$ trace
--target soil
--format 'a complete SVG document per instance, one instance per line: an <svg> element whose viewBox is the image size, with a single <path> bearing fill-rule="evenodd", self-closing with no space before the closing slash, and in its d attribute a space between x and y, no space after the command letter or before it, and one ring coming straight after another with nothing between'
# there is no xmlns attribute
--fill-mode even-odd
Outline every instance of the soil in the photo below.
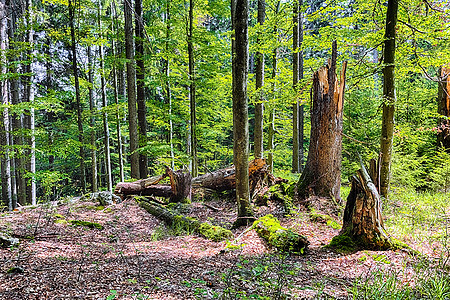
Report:
<svg viewBox="0 0 450 300"><path fill-rule="evenodd" d="M339 231L324 223L311 221L305 208L299 205L293 216L283 217L283 207L274 202L257 210L257 217L270 213L278 217L284 227L288 227L307 237L311 245L304 255L294 255L278 254L261 240L253 230L248 230L235 243L240 247L227 247L227 242L212 242L194 234L184 233L166 227L156 218L140 208L132 198L104 208L95 203L82 201L76 198L61 204L40 206L2 214L0 221L0 232L7 232L21 239L20 246L10 249L0 249L0 299L148 299L234 299L241 295L265 296L269 299L310 299L324 297L340 299L351 298L348 291L357 280L362 280L378 269L401 272L407 282L408 272L412 272L409 255L403 251L361 251L349 254L336 253L325 247ZM196 202L182 209L185 214L229 229L236 218L235 203L229 195L222 194L205 203L219 210L209 208L201 202ZM80 220L99 223L103 229L71 225L70 220ZM235 237L240 236L246 228L233 229ZM7 273L14 267L21 267L18 272Z"/></svg>

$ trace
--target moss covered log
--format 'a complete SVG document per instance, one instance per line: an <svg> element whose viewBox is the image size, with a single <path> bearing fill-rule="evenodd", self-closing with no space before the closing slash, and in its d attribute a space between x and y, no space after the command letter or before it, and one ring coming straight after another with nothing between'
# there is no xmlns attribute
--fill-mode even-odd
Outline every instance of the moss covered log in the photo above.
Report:
<svg viewBox="0 0 450 300"><path fill-rule="evenodd" d="M279 221L273 215L269 214L259 219L254 222L253 227L260 237L267 241L268 244L276 248L281 251L286 252L300 253L303 254L306 248L309 244L307 238L289 229L282 227Z"/></svg>
<svg viewBox="0 0 450 300"><path fill-rule="evenodd" d="M195 232L203 236L208 239L215 241L220 241L232 238L233 236L232 232L219 226L215 226L208 223L203 223L194 218L184 216L176 213L170 209L163 206L157 203L152 202L141 199L136 199L139 205L143 208L148 212L158 218L164 221L167 225L172 226L178 226L184 229L189 232Z"/></svg>

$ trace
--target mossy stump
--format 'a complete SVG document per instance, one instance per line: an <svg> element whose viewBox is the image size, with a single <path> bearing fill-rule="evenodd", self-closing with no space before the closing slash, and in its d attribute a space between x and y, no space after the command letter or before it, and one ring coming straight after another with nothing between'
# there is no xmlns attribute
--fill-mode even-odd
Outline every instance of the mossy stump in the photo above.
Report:
<svg viewBox="0 0 450 300"><path fill-rule="evenodd" d="M356 175L352 177L352 185L350 193L348 197L344 213L342 228L338 236L334 237L328 247L347 252L364 249L373 250L383 250L404 248L405 244L400 243L389 237L384 228L382 216L382 210L381 199L376 188L366 170L361 160L361 168Z"/></svg>
<svg viewBox="0 0 450 300"><path fill-rule="evenodd" d="M260 218L254 222L253 227L260 237L264 239L270 246L274 247L280 251L287 252L298 253L303 254L305 250L309 244L307 238L289 229L282 227L279 221L272 215L270 214Z"/></svg>

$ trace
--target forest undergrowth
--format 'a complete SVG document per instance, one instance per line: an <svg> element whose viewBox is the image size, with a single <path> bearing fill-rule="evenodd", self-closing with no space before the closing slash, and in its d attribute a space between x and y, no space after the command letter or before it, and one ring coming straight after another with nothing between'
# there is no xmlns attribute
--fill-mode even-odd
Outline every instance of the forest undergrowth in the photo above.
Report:
<svg viewBox="0 0 450 300"><path fill-rule="evenodd" d="M71 197L58 205L42 205L0 215L0 229L20 238L20 246L0 250L0 299L309 299L448 299L450 295L449 261L450 257L450 202L446 193L419 193L414 191L396 189L389 200L384 202L385 226L389 234L409 244L415 250L338 252L325 247L339 231L342 217L325 210L317 210L314 215L303 206L296 207L291 215L283 217L283 207L275 202L257 209L257 216L273 213L284 225L307 237L311 244L304 255L278 253L268 247L253 230L233 229L234 241L212 242L178 227L168 227L142 209L131 199L105 207L89 201ZM189 205L182 205L177 208L179 212L212 224L230 228L236 216L233 195L224 193L205 196ZM350 189L343 186L342 194L345 198ZM208 206L220 209L211 210Z"/></svg>

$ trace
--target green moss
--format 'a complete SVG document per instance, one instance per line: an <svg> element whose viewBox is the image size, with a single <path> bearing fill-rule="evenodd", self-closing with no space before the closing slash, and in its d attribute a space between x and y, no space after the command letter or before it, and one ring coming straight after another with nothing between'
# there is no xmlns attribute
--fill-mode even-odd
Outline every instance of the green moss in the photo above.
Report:
<svg viewBox="0 0 450 300"><path fill-rule="evenodd" d="M368 257L366 255L364 255L362 256L358 259L361 263L362 262L366 261Z"/></svg>
<svg viewBox="0 0 450 300"><path fill-rule="evenodd" d="M338 223L334 220L328 220L327 222L327 226L329 226L334 229L339 230L342 228L342 225Z"/></svg>
<svg viewBox="0 0 450 300"><path fill-rule="evenodd" d="M215 241L221 241L232 238L233 237L233 233L229 230L223 228L219 226L214 226L210 224L206 223L202 223L198 228L198 232L204 236L208 239Z"/></svg>
<svg viewBox="0 0 450 300"><path fill-rule="evenodd" d="M86 221L80 220L70 220L69 222L74 225L78 226L82 226L87 227L93 229L95 228L101 230L103 229L103 226L101 224L93 222Z"/></svg>
<svg viewBox="0 0 450 300"><path fill-rule="evenodd" d="M55 213L56 214L51 215L55 218L58 219L65 219L65 217L63 215Z"/></svg>
<svg viewBox="0 0 450 300"><path fill-rule="evenodd" d="M335 221L331 216L317 212L313 207L309 213L309 215L310 219L315 222L325 223L326 225L338 230L342 228L342 225Z"/></svg>
<svg viewBox="0 0 450 300"><path fill-rule="evenodd" d="M328 248L331 248L338 252L343 253L348 253L356 251L357 247L357 245L353 239L345 233L334 237L333 238L329 245L325 246Z"/></svg>
<svg viewBox="0 0 450 300"><path fill-rule="evenodd" d="M64 219L58 219L53 222L56 224L68 224L68 221Z"/></svg>
<svg viewBox="0 0 450 300"><path fill-rule="evenodd" d="M254 222L253 227L260 236L266 240L268 244L282 251L299 253L303 254L305 249L309 243L306 238L291 230L283 227L279 222L273 215L269 214L259 219Z"/></svg>

